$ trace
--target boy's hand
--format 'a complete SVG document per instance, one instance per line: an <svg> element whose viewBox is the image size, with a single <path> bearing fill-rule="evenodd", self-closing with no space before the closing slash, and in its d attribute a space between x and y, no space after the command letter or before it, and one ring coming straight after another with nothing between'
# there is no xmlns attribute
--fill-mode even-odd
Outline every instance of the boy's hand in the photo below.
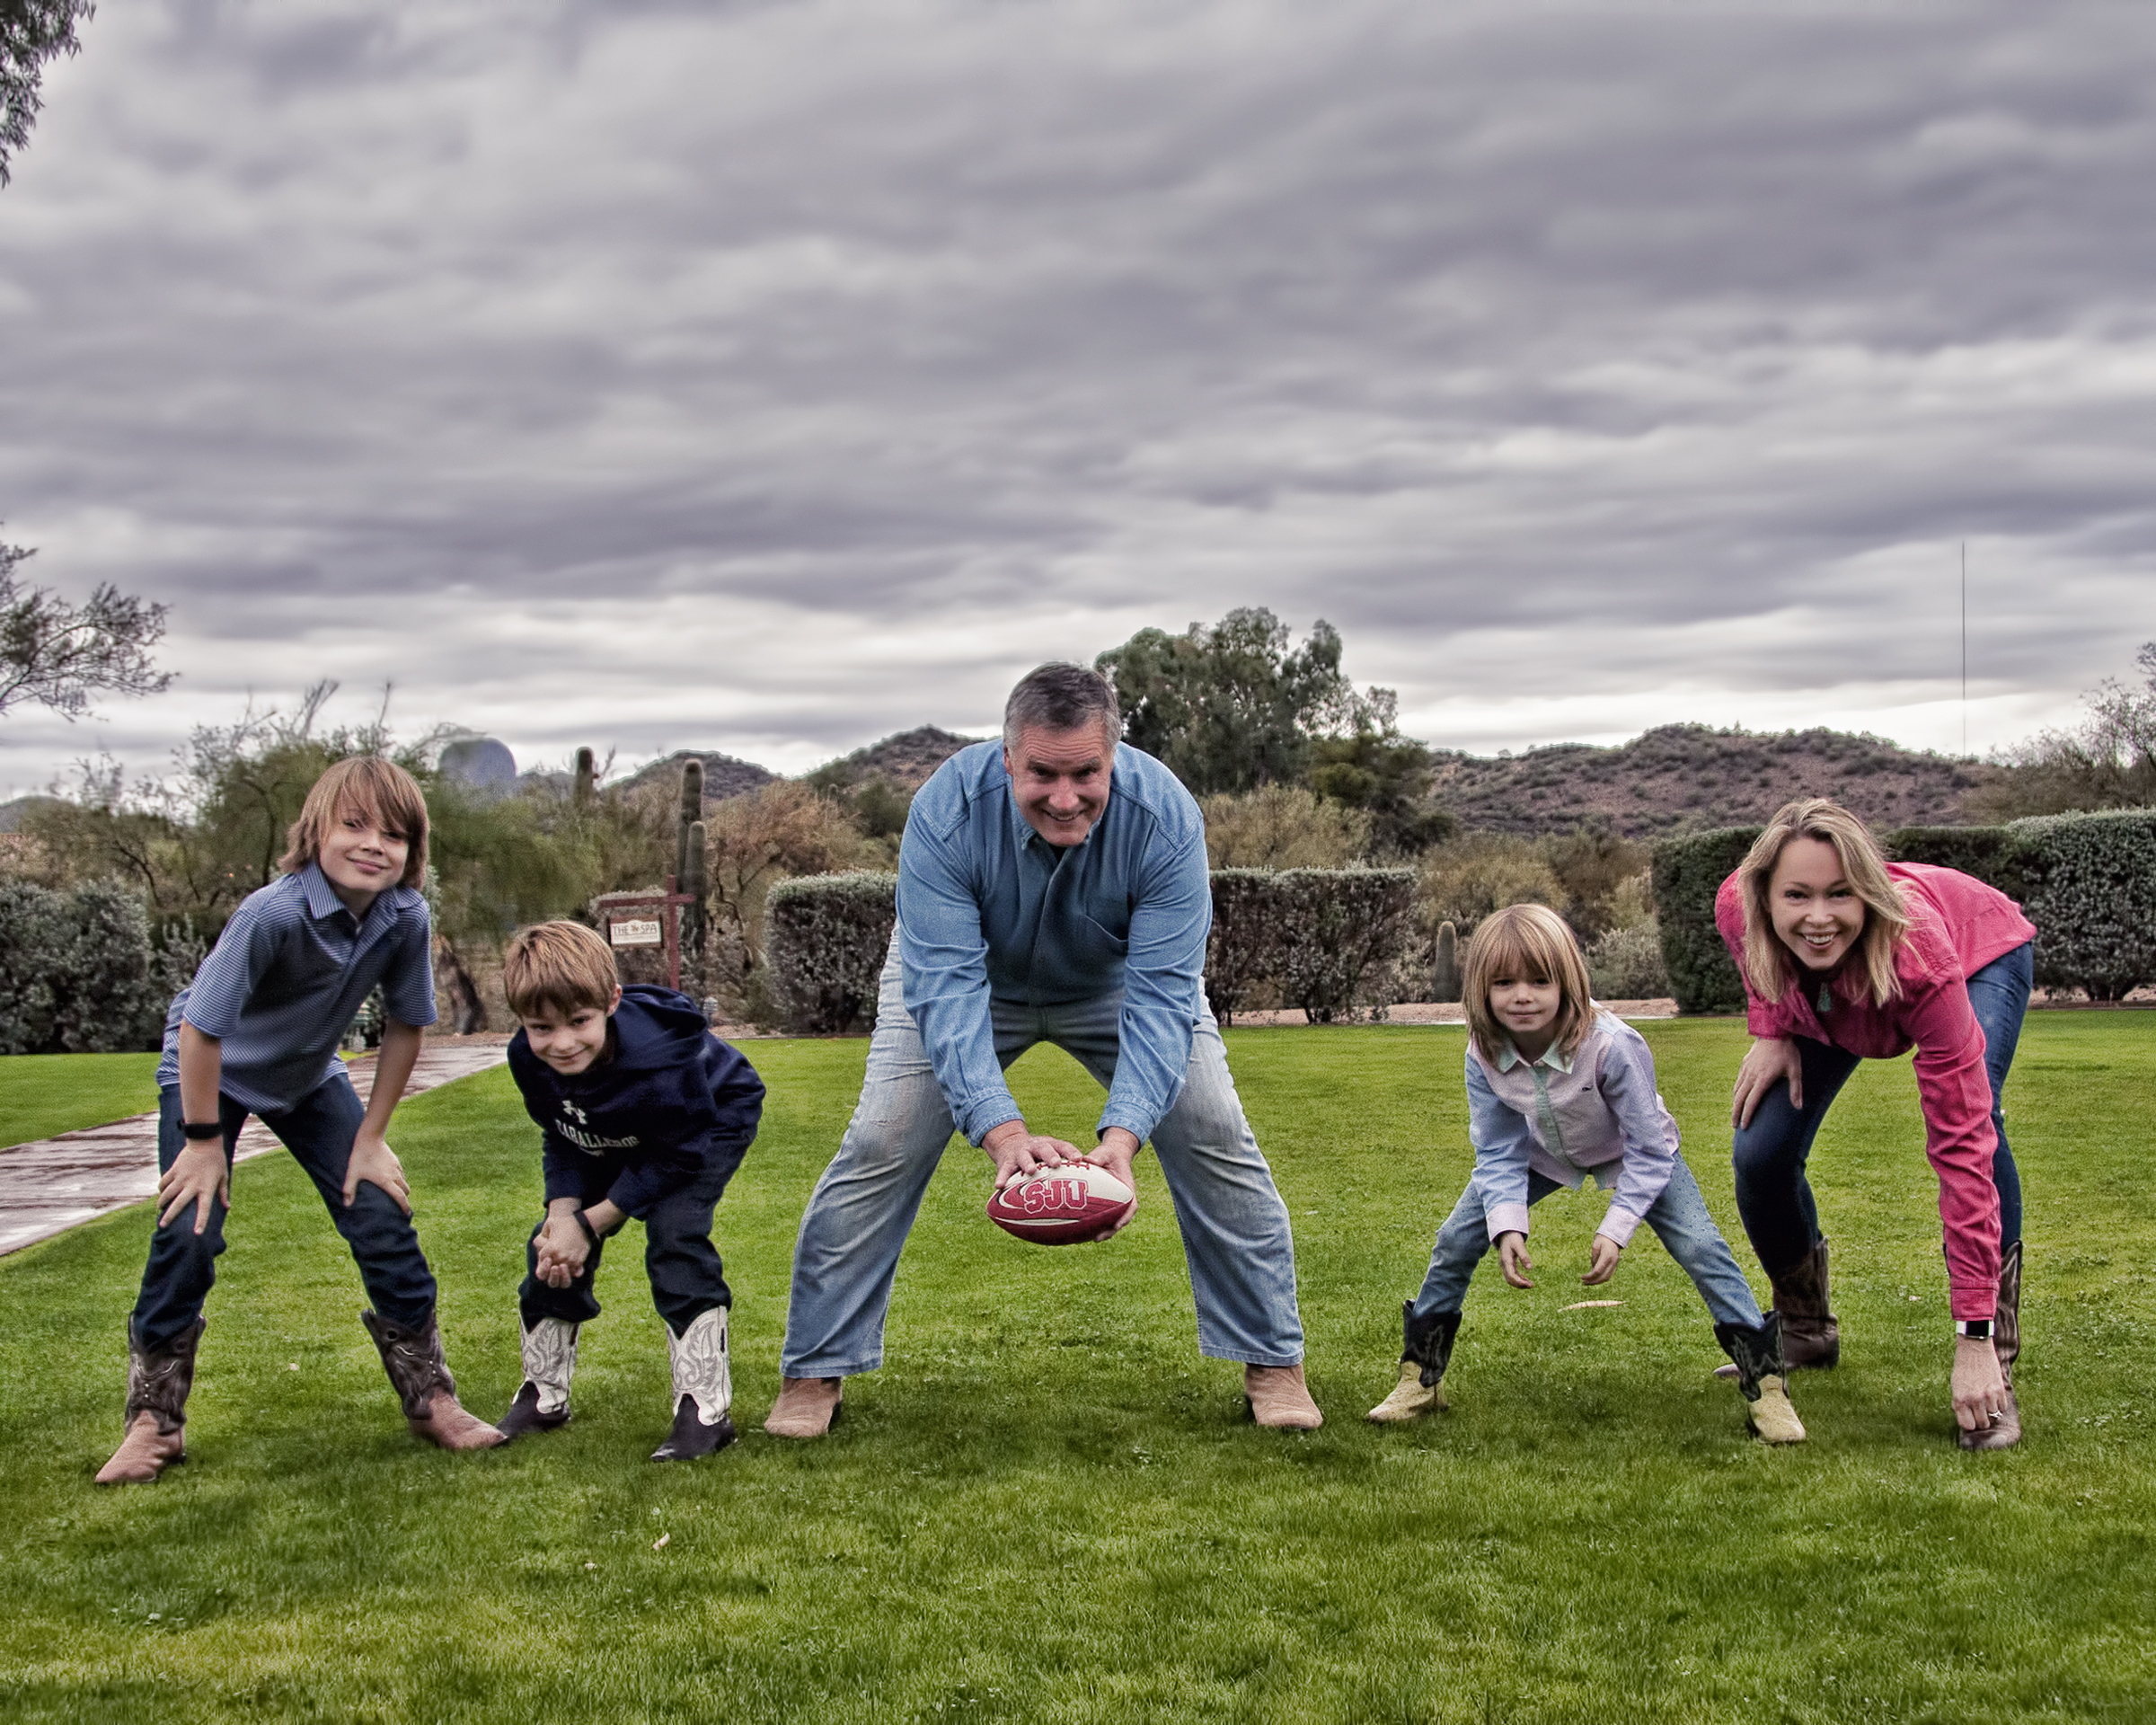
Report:
<svg viewBox="0 0 2156 1725"><path fill-rule="evenodd" d="M1582 1284L1592 1286L1606 1283L1614 1273L1620 1263L1622 1247L1610 1236L1598 1233L1593 1238L1590 1268L1581 1278Z"/></svg>
<svg viewBox="0 0 2156 1725"><path fill-rule="evenodd" d="M555 1288L566 1288L581 1274L590 1252L590 1246L573 1208L568 1212L551 1214L540 1237L537 1269L538 1278Z"/></svg>
<svg viewBox="0 0 2156 1725"><path fill-rule="evenodd" d="M230 1168L220 1139L190 1141L159 1180L161 1208L157 1225L166 1226L191 1203L198 1205L193 1232L199 1235L206 1230L212 1199L230 1208Z"/></svg>
<svg viewBox="0 0 2156 1725"><path fill-rule="evenodd" d="M408 1217L411 1213L409 1187L399 1160L382 1137L369 1133L364 1127L356 1136L343 1185L343 1202L349 1207L355 1199L358 1187L363 1181L374 1183L395 1202Z"/></svg>
<svg viewBox="0 0 2156 1725"><path fill-rule="evenodd" d="M1527 1251L1525 1236L1517 1231L1508 1231L1498 1236L1498 1250L1501 1272L1508 1284L1517 1288L1532 1288L1534 1285L1527 1274L1533 1268Z"/></svg>

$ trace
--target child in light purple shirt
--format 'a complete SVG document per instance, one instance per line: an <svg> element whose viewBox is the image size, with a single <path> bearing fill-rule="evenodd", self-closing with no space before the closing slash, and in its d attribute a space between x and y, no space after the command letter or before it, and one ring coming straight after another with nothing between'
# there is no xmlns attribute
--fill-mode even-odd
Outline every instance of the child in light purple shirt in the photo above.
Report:
<svg viewBox="0 0 2156 1725"><path fill-rule="evenodd" d="M1595 1236L1585 1285L1607 1283L1637 1227L1644 1222L1692 1278L1711 1314L1716 1338L1734 1363L1753 1429L1769 1443L1801 1442L1806 1435L1788 1398L1778 1319L1762 1314L1679 1151L1680 1133L1657 1090L1651 1053L1638 1032L1593 1003L1583 957L1567 924L1547 907L1527 904L1500 910L1479 925L1465 953L1463 994L1470 1031L1465 1067L1476 1166L1468 1188L1438 1234L1422 1292L1404 1306L1404 1342L1399 1384L1368 1418L1381 1424L1411 1420L1448 1406L1443 1385L1473 1268L1493 1244L1507 1284L1530 1288L1529 1207L1561 1186L1578 1189L1589 1175L1615 1192Z"/></svg>

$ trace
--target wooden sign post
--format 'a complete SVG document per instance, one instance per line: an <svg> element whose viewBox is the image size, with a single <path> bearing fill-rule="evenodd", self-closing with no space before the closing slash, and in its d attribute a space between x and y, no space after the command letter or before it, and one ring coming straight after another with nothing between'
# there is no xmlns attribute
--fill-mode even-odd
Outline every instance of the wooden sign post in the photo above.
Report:
<svg viewBox="0 0 2156 1725"><path fill-rule="evenodd" d="M679 990L680 981L682 909L697 902L694 896L677 891L676 876L668 875L660 894L623 892L602 895L592 901L592 908L615 952L648 947L664 947L668 986Z"/></svg>

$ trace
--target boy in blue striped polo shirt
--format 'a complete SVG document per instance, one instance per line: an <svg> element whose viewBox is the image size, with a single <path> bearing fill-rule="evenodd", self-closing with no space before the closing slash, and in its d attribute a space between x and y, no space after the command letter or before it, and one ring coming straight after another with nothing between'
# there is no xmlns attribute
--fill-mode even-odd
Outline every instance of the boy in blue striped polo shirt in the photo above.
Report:
<svg viewBox="0 0 2156 1725"><path fill-rule="evenodd" d="M411 1225L409 1185L384 1135L418 1056L421 1027L435 1021L429 912L422 893L429 823L423 794L408 773L379 756L356 756L332 765L314 785L288 836L281 878L250 895L235 911L193 981L171 1004L161 1065L158 1220L129 1331L130 1366L123 1443L97 1477L101 1484L147 1481L183 1456L185 1408L227 1211L234 1145L248 1115L259 1115L307 1171L354 1256L374 1309L362 1313L413 1432L447 1449L482 1448L502 1442L502 1435L459 1406L435 1322L436 1285ZM369 1102L363 1110L337 1049L344 1031L377 983L384 988L388 1017Z"/></svg>

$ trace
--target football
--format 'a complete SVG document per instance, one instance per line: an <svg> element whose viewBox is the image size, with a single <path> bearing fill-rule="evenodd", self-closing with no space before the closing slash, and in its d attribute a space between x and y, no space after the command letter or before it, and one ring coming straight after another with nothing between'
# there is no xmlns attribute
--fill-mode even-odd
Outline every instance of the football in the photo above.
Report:
<svg viewBox="0 0 2156 1725"><path fill-rule="evenodd" d="M1095 1164L1081 1163L1037 1170L996 1190L987 1204L987 1216L1000 1227L1017 1237L1043 1244L1069 1244L1098 1240L1118 1225L1135 1207L1135 1192L1109 1171Z"/></svg>

